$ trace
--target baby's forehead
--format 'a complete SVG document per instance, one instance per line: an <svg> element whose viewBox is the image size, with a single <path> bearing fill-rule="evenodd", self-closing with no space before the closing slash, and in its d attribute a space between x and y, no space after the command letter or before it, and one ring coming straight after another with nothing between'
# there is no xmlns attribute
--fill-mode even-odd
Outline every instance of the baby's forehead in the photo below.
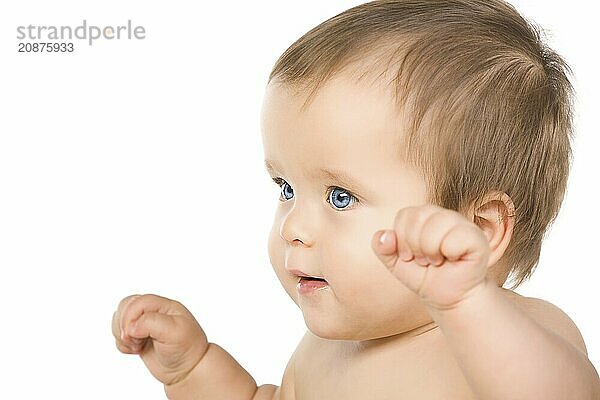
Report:
<svg viewBox="0 0 600 400"><path fill-rule="evenodd" d="M279 120L283 123L289 122L291 116L297 116L304 119L310 119L323 134L339 130L351 132L358 130L375 133L380 132L389 134L393 131L399 134L403 129L402 111L396 108L389 90L373 84L364 80L357 80L355 74L349 73L339 73L329 79L320 86L310 99L308 89L302 90L296 87L286 87L274 90L272 104L276 109L265 114L272 119Z"/></svg>
<svg viewBox="0 0 600 400"><path fill-rule="evenodd" d="M369 113L375 117L379 115L386 118L401 118L404 112L404 106L397 103L394 96L394 87L385 80L372 71L364 74L360 66L339 71L317 85L313 83L306 82L301 85L292 85L286 84L277 86L278 95L287 100L281 100L290 104L290 98L295 106L295 110L299 113L324 113L335 114L345 110L353 109L357 116Z"/></svg>
<svg viewBox="0 0 600 400"><path fill-rule="evenodd" d="M391 98L383 91L341 74L332 78L321 87L305 110L299 110L304 98L296 92L283 92L274 95L273 106L265 111L267 118L263 124L264 134L265 158L281 159L283 163L327 166L339 170L346 169L350 166L355 169L365 166L379 164L384 160L389 163L399 159L397 149L404 128L402 120L393 108Z"/></svg>
<svg viewBox="0 0 600 400"><path fill-rule="evenodd" d="M313 63L313 69L294 79L286 78L274 78L271 82L284 87L290 96L303 97L305 101L304 108L308 107L312 100L324 87L331 86L338 82L343 82L354 85L354 90L366 90L379 96L388 98L397 111L401 112L409 94L404 92L402 97L398 96L398 86L402 78L402 61L411 42L402 35L396 35L391 38L382 37L377 40L363 43L361 47L347 53L332 65L328 62L318 63Z"/></svg>

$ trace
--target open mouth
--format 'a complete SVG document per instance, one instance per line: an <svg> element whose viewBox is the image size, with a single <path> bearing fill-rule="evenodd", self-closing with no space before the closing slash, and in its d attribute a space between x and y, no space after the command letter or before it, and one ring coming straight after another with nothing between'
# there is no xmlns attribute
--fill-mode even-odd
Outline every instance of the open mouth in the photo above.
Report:
<svg viewBox="0 0 600 400"><path fill-rule="evenodd" d="M296 287L300 296L316 294L322 292L321 288L322 289L328 288L329 286L328 282L322 278L304 276L300 278Z"/></svg>
<svg viewBox="0 0 600 400"><path fill-rule="evenodd" d="M326 282L326 280L321 278L311 277L300 277L300 281L317 281Z"/></svg>

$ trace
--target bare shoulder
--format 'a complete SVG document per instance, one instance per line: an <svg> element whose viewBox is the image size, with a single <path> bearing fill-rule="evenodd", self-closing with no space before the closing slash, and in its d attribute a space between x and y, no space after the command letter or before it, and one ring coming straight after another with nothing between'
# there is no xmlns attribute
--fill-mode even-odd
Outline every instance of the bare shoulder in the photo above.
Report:
<svg viewBox="0 0 600 400"><path fill-rule="evenodd" d="M537 322L545 328L563 338L582 352L587 355L587 350L582 336L578 328L569 316L557 306L543 299L522 296L508 289L502 288L503 293L512 300L526 313Z"/></svg>

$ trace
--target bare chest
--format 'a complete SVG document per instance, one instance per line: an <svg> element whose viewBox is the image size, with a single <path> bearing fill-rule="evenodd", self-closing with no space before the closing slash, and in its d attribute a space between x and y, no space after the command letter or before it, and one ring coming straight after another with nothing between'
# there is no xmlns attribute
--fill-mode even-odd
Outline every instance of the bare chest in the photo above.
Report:
<svg viewBox="0 0 600 400"><path fill-rule="evenodd" d="M469 400L474 398L459 368L450 352L445 346L443 338L438 328L404 346L391 345L369 351L350 351L334 344L328 346L318 342L310 352L311 345L305 347L296 360L294 382L294 400L334 400L338 399L351 400L368 399L372 400L431 399L456 399Z"/></svg>

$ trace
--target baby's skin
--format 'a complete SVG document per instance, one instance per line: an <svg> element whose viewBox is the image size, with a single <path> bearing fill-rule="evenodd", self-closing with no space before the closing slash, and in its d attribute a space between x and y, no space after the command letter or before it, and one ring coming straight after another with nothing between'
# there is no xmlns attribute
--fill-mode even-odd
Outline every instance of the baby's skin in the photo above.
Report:
<svg viewBox="0 0 600 400"><path fill-rule="evenodd" d="M282 192L269 240L269 258L279 281L302 312L308 330L289 360L280 385L260 385L222 347L210 342L194 316L179 302L152 294L127 296L120 302L111 326L120 352L139 355L153 376L164 384L168 399L289 400L439 399L443 400L498 399L591 400L600 398L599 376L587 357L586 347L576 326L564 312L544 300L524 297L502 287L507 273L500 260L510 242L514 224L511 199L504 193L491 193L477 210L465 214L426 203L424 178L398 160L395 136L400 128L387 95L379 88L360 83L341 72L321 89L308 109L301 109L304 98L276 84L268 84L262 112L263 141L267 168ZM324 172L342 171L346 177Z"/></svg>

